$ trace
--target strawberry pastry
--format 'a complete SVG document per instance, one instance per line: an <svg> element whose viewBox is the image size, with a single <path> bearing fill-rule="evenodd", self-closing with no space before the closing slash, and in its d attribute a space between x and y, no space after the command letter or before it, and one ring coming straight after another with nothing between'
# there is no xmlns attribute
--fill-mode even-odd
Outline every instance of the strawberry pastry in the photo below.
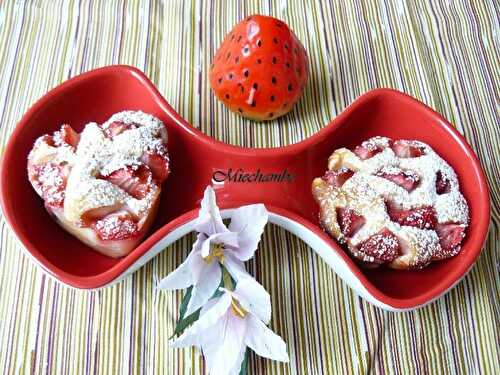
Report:
<svg viewBox="0 0 500 375"><path fill-rule="evenodd" d="M125 111L116 114L103 124L88 123L80 135L68 125L62 125L60 130L51 135L45 135L37 139L28 157L28 173L29 179L36 192L43 198L46 208L63 228L94 249L110 257L120 257L129 253L143 237L152 223L158 205L162 182L167 178L169 167L166 145L167 133L162 121L144 112Z"/></svg>
<svg viewBox="0 0 500 375"><path fill-rule="evenodd" d="M351 255L366 267L376 267L382 264L398 269L419 269L434 261L454 256L460 251L469 218L468 205L459 190L458 180L454 170L425 143L407 140L393 140L383 137L374 137L364 142L352 151L342 148L335 151L328 159L328 170L324 176L313 181L312 190L315 199L320 206L320 221L326 231L347 247Z"/></svg>

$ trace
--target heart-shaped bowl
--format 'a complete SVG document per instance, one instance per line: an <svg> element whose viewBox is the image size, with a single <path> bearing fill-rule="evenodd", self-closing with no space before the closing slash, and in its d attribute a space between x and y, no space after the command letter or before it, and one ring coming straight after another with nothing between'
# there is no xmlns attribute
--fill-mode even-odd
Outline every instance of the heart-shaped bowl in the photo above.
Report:
<svg viewBox="0 0 500 375"><path fill-rule="evenodd" d="M231 146L212 139L192 127L174 111L144 74L135 68L126 66L111 66L92 71L73 78L50 91L28 110L11 135L3 157L0 176L1 202L5 217L31 257L48 273L64 284L81 289L94 289L108 286L134 271L171 243L193 230L193 221L197 215L200 200L207 185L214 184L223 216L228 217L235 206L263 202L270 213L270 221L291 231L310 245L345 282L364 298L380 307L390 310L412 309L430 302L452 288L469 270L480 253L489 226L490 204L486 181L477 158L467 143L443 117L411 97L391 89L377 89L367 93L356 100L327 126L316 134L302 142L281 148L254 149ZM352 147L375 135L418 140L427 143L452 165L459 177L461 189L470 206L470 225L460 254L450 259L433 263L425 269L416 271L399 271L383 268L368 270L360 268L332 238L322 231L318 224L318 207L311 195L311 181L326 170L328 156L338 147ZM90 121L103 122L113 114L123 110L141 110L159 117L166 125L169 135L168 145L172 170L164 186L158 215L150 235L128 255L119 259L112 259L92 250L67 233L52 220L28 181L26 167L28 154L37 136L57 130L61 124L68 123L79 131Z"/></svg>

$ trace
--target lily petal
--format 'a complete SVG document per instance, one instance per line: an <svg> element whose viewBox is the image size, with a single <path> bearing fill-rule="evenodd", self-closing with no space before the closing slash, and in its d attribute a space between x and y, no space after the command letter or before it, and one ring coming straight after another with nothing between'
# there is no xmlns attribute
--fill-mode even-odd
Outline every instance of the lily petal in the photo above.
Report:
<svg viewBox="0 0 500 375"><path fill-rule="evenodd" d="M246 278L252 278L252 276L247 272L243 262L236 258L233 253L225 253L225 258L224 265L227 270L235 281L237 282L241 279Z"/></svg>
<svg viewBox="0 0 500 375"><path fill-rule="evenodd" d="M245 317L247 324L247 333L245 339L245 344L260 356L283 362L289 362L289 358L286 349L286 344L281 338L273 332L260 320L251 314L250 314Z"/></svg>
<svg viewBox="0 0 500 375"><path fill-rule="evenodd" d="M248 259L252 258L256 250L265 226L268 220L268 212L263 204L255 204L241 207L235 210L231 217L231 222L229 226L229 231L238 233L238 248L233 250L236 257L243 261L247 261Z"/></svg>
<svg viewBox="0 0 500 375"><path fill-rule="evenodd" d="M186 259L181 265L160 281L158 287L161 289L173 290L180 289L184 289L196 283L198 280L204 264L200 254L201 247L204 241L207 237L203 234L199 233L190 253Z"/></svg>
<svg viewBox="0 0 500 375"><path fill-rule="evenodd" d="M212 339L207 337L201 343L201 347L209 369L209 373L215 375L228 375L239 374L243 357L242 352L247 348L244 344L244 337L246 333L246 324L244 320L236 316L229 310L217 323L211 331L212 335Z"/></svg>
<svg viewBox="0 0 500 375"><path fill-rule="evenodd" d="M201 208L195 226L195 231L200 232L210 235L217 233L221 233L229 231L223 222L220 213L219 209L216 203L216 197L215 192L211 186L207 186L204 192L204 197L201 203Z"/></svg>
<svg viewBox="0 0 500 375"><path fill-rule="evenodd" d="M254 278L248 277L250 278L244 278L239 280L234 291L232 293L233 297L239 301L242 308L256 316L266 324L269 323L271 316L271 300L269 294L262 285L257 282Z"/></svg>
<svg viewBox="0 0 500 375"><path fill-rule="evenodd" d="M231 296L226 293L219 298L209 302L202 310L199 318L192 326L185 330L181 336L171 342L171 347L183 347L195 345L196 346L200 346L200 338L205 337L205 332L208 330L212 331L207 334L213 334L212 327L216 326L218 321L226 314L231 304Z"/></svg>
<svg viewBox="0 0 500 375"><path fill-rule="evenodd" d="M173 271L160 281L158 287L161 289L174 290L187 288L193 284L192 275L191 270L189 265L190 261L190 255L178 268Z"/></svg>
<svg viewBox="0 0 500 375"><path fill-rule="evenodd" d="M199 276L199 282L195 284L192 290L192 294L186 310L186 317L201 307L213 296L219 285L221 280L222 274L220 266L218 262L213 262L205 264Z"/></svg>
<svg viewBox="0 0 500 375"><path fill-rule="evenodd" d="M199 281L204 268L206 266L206 262L202 259L201 250L204 243L207 239L206 235L202 233L199 233L188 258L189 262L189 266L191 271L193 284L196 285Z"/></svg>
<svg viewBox="0 0 500 375"><path fill-rule="evenodd" d="M218 233L210 235L202 244L201 251L201 255L203 258L207 257L210 253L210 244L221 244L231 246L238 246L238 237L237 233L229 232L222 233Z"/></svg>

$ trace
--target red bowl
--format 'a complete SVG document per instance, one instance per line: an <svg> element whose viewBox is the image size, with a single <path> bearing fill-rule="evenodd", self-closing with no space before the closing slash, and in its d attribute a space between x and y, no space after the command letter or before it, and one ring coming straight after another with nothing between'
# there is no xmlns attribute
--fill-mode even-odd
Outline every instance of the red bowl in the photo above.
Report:
<svg viewBox="0 0 500 375"><path fill-rule="evenodd" d="M67 81L46 94L23 116L10 138L3 157L0 177L1 201L4 215L30 255L44 270L61 282L76 288L93 289L110 285L139 267L169 244L190 231L205 186L215 183L219 205L224 208L259 202L265 203L270 213L270 221L287 228L305 241L352 287L363 297L383 308L394 310L411 309L425 304L444 294L467 273L480 253L489 226L490 204L486 181L477 158L468 144L443 117L415 99L391 89L376 89L360 97L320 132L301 142L287 147L262 149L241 148L222 143L204 135L192 127L173 110L143 73L134 68L125 66L111 66L86 73ZM453 166L459 178L462 191L470 206L471 223L460 254L448 260L434 263L420 271L399 271L383 268L372 270L361 269L318 225L318 207L311 196L311 181L326 171L327 157L338 147L352 147L374 135L421 140L432 147ZM26 169L27 156L36 137L54 131L63 123L68 123L79 131L90 121L102 122L114 113L128 109L148 112L160 118L168 128L172 172L164 187L160 209L151 235L128 255L120 259L111 259L92 250L67 233L52 220L28 181ZM276 174L284 176L271 182L222 180L230 168L234 174L239 168L244 173Z"/></svg>

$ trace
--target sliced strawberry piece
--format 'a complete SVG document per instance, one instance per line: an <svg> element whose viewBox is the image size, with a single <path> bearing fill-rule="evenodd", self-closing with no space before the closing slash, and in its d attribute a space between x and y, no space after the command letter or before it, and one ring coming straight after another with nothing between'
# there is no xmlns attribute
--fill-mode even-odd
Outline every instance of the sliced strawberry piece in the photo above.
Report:
<svg viewBox="0 0 500 375"><path fill-rule="evenodd" d="M443 259L455 255L459 252L461 243L465 236L465 232L466 226L462 224L448 223L450 224L437 224L436 228L436 232L438 236L441 247L441 253L433 255L437 259Z"/></svg>
<svg viewBox="0 0 500 375"><path fill-rule="evenodd" d="M143 162L149 167L152 172L153 176L160 184L165 181L169 174L169 161L168 156L157 153L147 152L142 156L141 161Z"/></svg>
<svg viewBox="0 0 500 375"><path fill-rule="evenodd" d="M377 172L377 176L381 177L393 182L398 185L402 187L409 192L413 191L418 185L420 181L420 179L418 175L410 171L402 171L388 172L382 171L378 173Z"/></svg>
<svg viewBox="0 0 500 375"><path fill-rule="evenodd" d="M86 227L90 226L97 221L111 214L115 213L119 211L123 208L123 204L119 203L109 206L103 206L95 208L88 210L81 215L81 223Z"/></svg>
<svg viewBox="0 0 500 375"><path fill-rule="evenodd" d="M113 138L126 130L135 128L137 127L133 124L128 124L121 122L117 121L115 121L110 124L103 130L105 134L108 138Z"/></svg>
<svg viewBox="0 0 500 375"><path fill-rule="evenodd" d="M377 145L369 145L364 143L361 145L356 147L354 151L354 152L360 159L365 160L370 158L379 153L383 151L383 148Z"/></svg>
<svg viewBox="0 0 500 375"><path fill-rule="evenodd" d="M52 163L45 163L47 164L32 165L28 171L30 180L37 191L44 200L47 207L58 208L62 207L64 202L67 177L69 173L69 169L65 165Z"/></svg>
<svg viewBox="0 0 500 375"><path fill-rule="evenodd" d="M385 228L378 233L370 237L359 246L359 251L364 255L375 258L374 259L373 263L379 264L392 261L398 256L400 247L398 239L392 232Z"/></svg>
<svg viewBox="0 0 500 375"><path fill-rule="evenodd" d="M392 221L396 222L401 225L415 227L421 229L434 229L437 223L436 213L432 207L428 206L424 206L419 208L409 209L403 209L399 207L395 204L387 201L387 211L389 216Z"/></svg>
<svg viewBox="0 0 500 375"><path fill-rule="evenodd" d="M422 156L424 153L424 149L420 146L411 141L403 140L397 140L392 144L392 148L394 152L398 157L403 158L410 158Z"/></svg>
<svg viewBox="0 0 500 375"><path fill-rule="evenodd" d="M238 23L225 38L215 55L209 73L210 84L216 96L231 110L243 116L257 120L270 120L287 113L300 98L308 78L309 72L309 65L306 51L295 35L285 23L272 17L257 15L253 15Z"/></svg>
<svg viewBox="0 0 500 375"><path fill-rule="evenodd" d="M336 187L341 187L349 178L353 176L354 173L355 172L345 167L343 167L337 170L331 170L327 171L323 177L323 180L332 185Z"/></svg>
<svg viewBox="0 0 500 375"><path fill-rule="evenodd" d="M45 143L50 146L52 147L56 147L56 144L54 140L53 136L47 135L43 135L36 140L35 147L36 147L38 143Z"/></svg>
<svg viewBox="0 0 500 375"><path fill-rule="evenodd" d="M450 192L450 181L442 175L441 171L438 171L436 175L436 191L438 195L444 194Z"/></svg>
<svg viewBox="0 0 500 375"><path fill-rule="evenodd" d="M354 210L345 208L340 208L340 207L336 209L337 215L337 219L342 233L347 237L352 237L364 224L366 220L363 216L357 214Z"/></svg>
<svg viewBox="0 0 500 375"><path fill-rule="evenodd" d="M54 141L57 146L61 146L65 144L69 145L75 148L77 147L80 137L80 135L70 126L65 124L62 125L60 130L54 133Z"/></svg>
<svg viewBox="0 0 500 375"><path fill-rule="evenodd" d="M151 173L147 167L141 165L137 170L129 166L113 172L109 175L101 178L106 180L126 191L128 194L137 199L143 199L151 189Z"/></svg>
<svg viewBox="0 0 500 375"><path fill-rule="evenodd" d="M117 213L111 214L94 222L91 226L99 237L103 240L124 240L139 235L138 225L130 214L124 211L121 211Z"/></svg>

